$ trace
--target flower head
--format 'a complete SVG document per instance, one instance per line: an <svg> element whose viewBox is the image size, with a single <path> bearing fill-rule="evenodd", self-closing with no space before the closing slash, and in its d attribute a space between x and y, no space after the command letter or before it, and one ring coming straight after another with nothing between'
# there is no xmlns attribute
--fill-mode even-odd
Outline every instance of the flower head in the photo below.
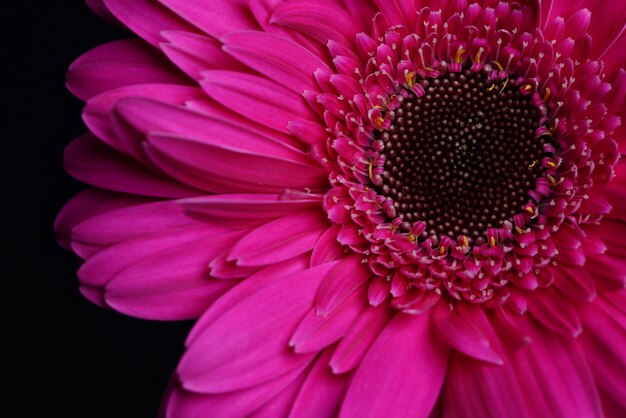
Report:
<svg viewBox="0 0 626 418"><path fill-rule="evenodd" d="M621 124L626 90L624 13L605 2L553 2L377 0L269 1L92 0L93 9L123 24L143 39L106 44L80 57L69 70L68 87L87 103L83 116L90 132L69 145L65 156L68 172L93 186L67 205L56 223L61 241L86 260L79 272L82 292L92 301L130 315L154 319L198 318L165 401L164 415L171 417L230 416L355 417L618 416L626 412L625 304L626 171L620 157L626 138Z"/></svg>

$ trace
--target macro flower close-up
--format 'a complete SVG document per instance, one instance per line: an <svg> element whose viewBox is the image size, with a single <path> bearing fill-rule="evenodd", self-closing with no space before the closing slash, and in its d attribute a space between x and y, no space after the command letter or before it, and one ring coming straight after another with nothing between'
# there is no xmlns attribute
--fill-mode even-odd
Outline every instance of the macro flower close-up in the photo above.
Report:
<svg viewBox="0 0 626 418"><path fill-rule="evenodd" d="M80 291L92 303L133 317L161 321L196 320L165 393L160 414L168 418L235 417L349 418L382 417L626 417L626 163L619 158L626 149L626 1L589 0L87 0L89 7L104 19L129 31L129 38L100 45L76 59L67 73L67 88L86 104L82 113L87 132L69 144L63 157L66 171L89 186L64 206L54 226L60 244L84 260L78 271Z"/></svg>

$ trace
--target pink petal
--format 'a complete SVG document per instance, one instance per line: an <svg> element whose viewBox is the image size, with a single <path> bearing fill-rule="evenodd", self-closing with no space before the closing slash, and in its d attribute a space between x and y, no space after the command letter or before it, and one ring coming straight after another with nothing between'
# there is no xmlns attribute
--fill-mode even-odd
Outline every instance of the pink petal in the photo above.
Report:
<svg viewBox="0 0 626 418"><path fill-rule="evenodd" d="M555 332L568 336L576 337L582 332L582 328L579 316L574 306L557 291L552 289L542 291L538 291L528 298L528 308L530 313L540 322L549 329Z"/></svg>
<svg viewBox="0 0 626 418"><path fill-rule="evenodd" d="M333 350L329 348L323 352L312 368L300 390L291 410L289 418L332 418L337 416L340 403L347 387L348 379L348 375L338 375L333 373L328 364Z"/></svg>
<svg viewBox="0 0 626 418"><path fill-rule="evenodd" d="M106 247L110 245L162 231L164 229L181 227L197 223L185 215L179 205L174 201L163 201L161 202L149 203L112 210L89 218L74 227L72 231L72 240L86 244Z"/></svg>
<svg viewBox="0 0 626 418"><path fill-rule="evenodd" d="M241 234L237 232L192 242L158 252L132 265L118 273L106 286L105 295L106 303L115 309L128 315L144 318L164 320L176 320L196 318L202 314L210 305L215 300L233 286L232 282L210 279L207 264L221 251L236 241Z"/></svg>
<svg viewBox="0 0 626 418"><path fill-rule="evenodd" d="M169 0L159 0L164 5L187 21L191 23L213 37L218 38L233 31L245 29L253 29L257 27L245 0L212 0L209 8L204 0L187 0L183 1Z"/></svg>
<svg viewBox="0 0 626 418"><path fill-rule="evenodd" d="M295 401L302 386L308 374L308 370L300 374L296 380L295 380L280 393L270 401L260 408L254 414L250 414L250 418L267 418L284 417L288 416L290 410Z"/></svg>
<svg viewBox="0 0 626 418"><path fill-rule="evenodd" d="M280 85L264 78L230 71L216 71L203 72L202 87L208 95L229 109L262 125L267 126L284 133L290 133L287 126L289 121L297 119L314 119L315 117L306 102L301 95L293 94ZM254 112L249 111L254 108Z"/></svg>
<svg viewBox="0 0 626 418"><path fill-rule="evenodd" d="M600 297L592 304L587 305L581 316L585 327L585 331L580 338L580 344L590 368L603 401L604 412L609 416L619 417L626 408L626 353L623 348L626 343L626 323L623 313L602 297Z"/></svg>
<svg viewBox="0 0 626 418"><path fill-rule="evenodd" d="M548 331L538 330L537 334L532 336L533 342L509 357L521 389L521 394L526 398L526 407L530 417L552 416L565 417L603 417L596 385L592 377L585 359L582 355L575 340L569 337L564 337Z"/></svg>
<svg viewBox="0 0 626 418"><path fill-rule="evenodd" d="M227 194L223 195L202 196L178 201L187 211L203 215L208 217L229 218L239 219L240 218L257 218L262 219L275 218L287 215L293 212L320 206L320 199L315 195L311 195L299 198L276 194Z"/></svg>
<svg viewBox="0 0 626 418"><path fill-rule="evenodd" d="M227 54L222 49L222 44L215 39L208 37L192 33L173 31L167 31L160 34L168 40L168 42L159 44L160 48L174 64L195 80L199 81L202 77L201 73L207 70L212 69L244 70L245 67Z"/></svg>
<svg viewBox="0 0 626 418"><path fill-rule="evenodd" d="M148 199L135 196L131 196L114 193L97 189L86 189L78 194L73 198L62 208L55 221L54 230L60 244L66 249L70 249L71 237L72 230L75 226L92 217L111 211L130 206L133 206L148 202Z"/></svg>
<svg viewBox="0 0 626 418"><path fill-rule="evenodd" d="M219 393L246 388L268 381L308 362L312 359L312 355L297 355L288 348L290 333L312 306L317 289L323 276L335 263L329 263L314 268L274 279L272 283L258 290L239 302L217 319L196 338L182 358L178 371L184 387L189 390L206 393Z"/></svg>
<svg viewBox="0 0 626 418"><path fill-rule="evenodd" d="M249 31L230 33L222 39L225 51L240 61L272 80L284 86L299 95L304 91L316 88L313 73L319 69L329 69L325 62L301 46L279 36L263 32Z"/></svg>
<svg viewBox="0 0 626 418"><path fill-rule="evenodd" d="M311 257L311 266L313 266L340 259L345 256L345 248L337 242L337 235L340 228L336 225L332 225L320 238L316 244Z"/></svg>
<svg viewBox="0 0 626 418"><path fill-rule="evenodd" d="M242 266L261 266L283 261L304 253L310 251L323 233L328 227L328 223L320 210L310 210L308 211L296 212L270 222L246 234L231 250L228 255L228 259L235 261Z"/></svg>
<svg viewBox="0 0 626 418"><path fill-rule="evenodd" d="M111 13L132 31L148 42L156 46L159 43L164 40L160 33L166 30L174 30L192 32L198 32L195 28L169 11L163 6L151 0L134 0L130 2L126 0L102 0Z"/></svg>
<svg viewBox="0 0 626 418"><path fill-rule="evenodd" d="M258 272L247 278L213 304L197 322L187 337L186 346L192 345L205 331L214 322L242 301L249 298L261 289L273 283L276 278L298 273L307 269L307 257L302 256L287 261L263 268Z"/></svg>
<svg viewBox="0 0 626 418"><path fill-rule="evenodd" d="M336 308L353 292L369 279L371 272L366 264L362 262L362 256L358 255L352 255L345 258L338 263L336 267L329 271L322 282L317 295L316 307L318 314L323 316L327 315Z"/></svg>
<svg viewBox="0 0 626 418"><path fill-rule="evenodd" d="M127 98L117 102L115 112L140 133L145 136L153 132L174 134L196 140L196 142L222 148L230 151L245 152L252 154L277 157L292 161L305 162L309 160L302 152L289 147L270 136L266 136L231 121L218 117L201 113L154 100L138 98Z"/></svg>
<svg viewBox="0 0 626 418"><path fill-rule="evenodd" d="M103 92L128 85L157 83L183 85L189 84L190 80L169 63L155 50L149 45L138 39L128 39L115 41L101 45L82 55L71 64L67 76L67 87L77 97L86 100Z"/></svg>
<svg viewBox="0 0 626 418"><path fill-rule="evenodd" d="M349 386L339 417L379 417L383 416L404 417L428 417L439 395L446 373L449 354L447 348L431 333L428 314L418 315L397 314L395 318L391 321L370 349L357 370ZM410 330L411 338L407 338L407 330Z"/></svg>
<svg viewBox="0 0 626 418"><path fill-rule="evenodd" d="M219 146L210 145L195 139L168 134L151 134L149 138L149 144L146 149L152 160L169 173L174 176L174 171L169 170L158 161L159 156L164 156L171 161L184 173L188 167L187 174L201 173L200 183L204 189L218 193L231 192L243 192L279 193L289 189L322 191L327 188L328 181L326 172L312 165L294 161L290 161L261 154L254 154L232 151ZM215 182L216 187L211 187L211 181Z"/></svg>
<svg viewBox="0 0 626 418"><path fill-rule="evenodd" d="M352 294L343 304L327 316L320 316L314 308L307 314L294 333L290 341L290 346L294 347L295 352L300 353L311 353L318 352L344 336L353 322L365 307L364 292L356 292Z"/></svg>
<svg viewBox="0 0 626 418"><path fill-rule="evenodd" d="M268 402L295 381L303 374L304 367L300 367L266 383L254 386L250 388L223 394L199 394L187 391L178 385L169 397L167 405L167 418L204 418L208 416L224 417L247 416Z"/></svg>
<svg viewBox="0 0 626 418"><path fill-rule="evenodd" d="M65 149L64 158L64 167L68 173L77 179L95 186L115 191L139 195L169 198L178 198L194 196L201 193L150 169L133 159L110 148L95 138L92 133L87 133L75 140Z"/></svg>
<svg viewBox="0 0 626 418"><path fill-rule="evenodd" d="M298 30L325 44L330 40L336 41L349 46L353 41L354 36L359 31L358 24L349 14L334 1L319 1L314 3L306 0L295 0L283 3L277 7L272 16L270 23L281 25Z"/></svg>
<svg viewBox="0 0 626 418"><path fill-rule="evenodd" d="M338 374L347 372L358 366L371 346L396 312L387 305L381 305L377 307L368 306L351 325L346 334L340 342L330 362L333 372Z"/></svg>
<svg viewBox="0 0 626 418"><path fill-rule="evenodd" d="M122 143L114 130L111 115L115 106L119 100L129 97L138 97L153 98L166 103L181 105L190 100L205 98L204 94L200 88L171 85L163 85L145 84L124 87L103 93L89 100L83 112L83 119L92 133L111 146L140 160L144 157L143 152L133 145Z"/></svg>
<svg viewBox="0 0 626 418"><path fill-rule="evenodd" d="M575 300L587 301L591 301L595 298L596 292L593 279L584 268L570 268L562 266L553 269L554 279L554 285L567 296Z"/></svg>
<svg viewBox="0 0 626 418"><path fill-rule="evenodd" d="M483 317L481 322L475 318L484 315L481 308L472 306L463 306L460 304L452 311L446 303L439 303L434 308L431 319L435 330L442 340L457 350L471 357L481 360L500 365L502 364L502 360L490 345L490 343L481 327L490 327L489 323Z"/></svg>
<svg viewBox="0 0 626 418"><path fill-rule="evenodd" d="M102 18L112 23L116 24L120 23L110 12L106 7L103 2L103 0L86 0L87 6L95 13Z"/></svg>
<svg viewBox="0 0 626 418"><path fill-rule="evenodd" d="M199 223L185 227L168 229L136 239L122 242L107 248L92 257L81 266L78 272L81 284L96 287L103 287L119 273L123 270L159 252L200 240L205 240L215 236L219 236L232 231L212 227Z"/></svg>

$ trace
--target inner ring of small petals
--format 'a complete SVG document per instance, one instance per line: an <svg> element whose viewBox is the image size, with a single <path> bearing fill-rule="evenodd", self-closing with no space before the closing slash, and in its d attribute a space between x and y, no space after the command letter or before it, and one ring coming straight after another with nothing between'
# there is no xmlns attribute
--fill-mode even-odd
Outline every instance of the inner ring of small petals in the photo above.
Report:
<svg viewBox="0 0 626 418"><path fill-rule="evenodd" d="M466 237L469 244L482 245L488 228L501 228L505 222L523 211L530 198L529 193L545 171L541 163L547 138L536 134L542 115L529 94L520 93L520 87L508 81L490 77L488 72L467 68L460 72L448 72L436 78L425 78L419 81L425 93L419 97L413 91L398 97L399 106L393 110L392 125L377 134L385 146L380 152L384 162L380 176L373 179L378 193L392 200L401 228L408 231L419 221L424 223L422 238L447 235L451 238Z"/></svg>

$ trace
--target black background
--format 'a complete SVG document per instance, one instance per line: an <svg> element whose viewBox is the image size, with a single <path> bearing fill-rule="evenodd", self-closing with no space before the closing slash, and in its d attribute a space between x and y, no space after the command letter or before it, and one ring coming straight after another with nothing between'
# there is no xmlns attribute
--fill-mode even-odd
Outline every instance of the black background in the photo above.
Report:
<svg viewBox="0 0 626 418"><path fill-rule="evenodd" d="M2 346L9 348L9 354L4 356L5 370L2 383L9 386L9 395L4 389L1 415L5 417L155 417L164 388L183 350L184 337L192 324L142 321L96 307L79 294L75 273L80 260L58 246L52 231L55 215L67 200L84 187L64 173L62 166L62 151L67 144L85 130L80 117L82 102L72 97L64 85L65 72L72 60L97 45L132 35L92 14L82 0L3 0L0 4L2 40L0 55L2 89L0 95L2 122L0 137L2 148L2 248L2 271L0 301L3 311Z"/></svg>

